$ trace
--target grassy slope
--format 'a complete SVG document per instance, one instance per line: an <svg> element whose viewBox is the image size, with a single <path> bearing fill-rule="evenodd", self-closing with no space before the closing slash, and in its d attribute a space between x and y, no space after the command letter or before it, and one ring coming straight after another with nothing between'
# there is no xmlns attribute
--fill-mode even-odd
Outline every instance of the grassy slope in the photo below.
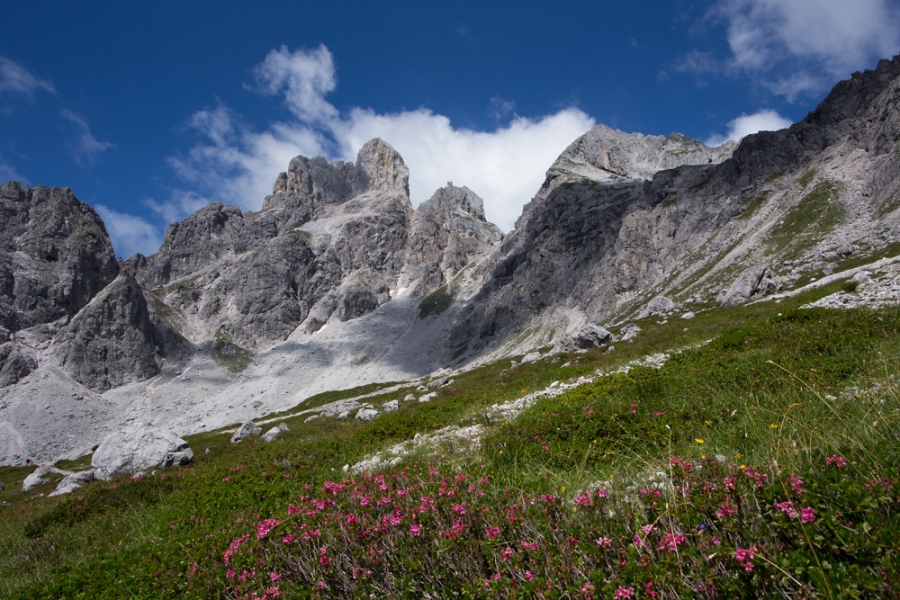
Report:
<svg viewBox="0 0 900 600"><path fill-rule="evenodd" d="M895 382L900 311L794 311L796 305L835 290L824 288L802 298L699 313L696 319L659 325L649 318L633 344L619 343L615 352L592 351L509 369L506 361L462 374L430 404L407 404L367 425L353 421L288 419L291 432L273 445L251 439L233 447L223 433L208 433L188 439L196 453L194 464L133 482L126 478L90 485L64 498L36 497L52 485L25 494L18 490L27 468L0 469L0 480L7 483L0 508L0 596L16 598L223 597L395 596L528 597L607 597L633 589L639 597L746 596L789 594L828 597L891 597L898 592L897 433L900 419ZM485 434L480 452L462 455L441 447L385 472L385 479L358 477L345 489L322 490L323 482L345 480L341 467L398 441L451 424L482 424ZM712 342L674 355L661 370L637 369L581 386L556 399L540 402L511 422L487 423L484 409L563 380L612 369L644 354L703 343ZM373 403L405 397L409 388L370 399ZM601 480L606 497L579 494ZM814 512L792 517L786 499ZM824 461L836 454L850 461L843 469ZM223 553L242 538L227 565ZM800 494L788 478L803 478ZM757 547L753 559L737 552ZM422 511L422 495L435 501Z"/></svg>

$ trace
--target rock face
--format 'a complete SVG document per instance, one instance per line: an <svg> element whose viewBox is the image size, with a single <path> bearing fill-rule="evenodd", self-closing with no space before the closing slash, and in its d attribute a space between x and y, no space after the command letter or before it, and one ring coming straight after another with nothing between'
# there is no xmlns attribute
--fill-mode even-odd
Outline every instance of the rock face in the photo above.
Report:
<svg viewBox="0 0 900 600"><path fill-rule="evenodd" d="M108 286L66 326L58 333L54 340L58 364L73 378L89 388L102 391L133 381L146 379L156 375L160 369L161 358L156 349L165 344L155 331L143 292L131 275L124 275Z"/></svg>
<svg viewBox="0 0 900 600"><path fill-rule="evenodd" d="M572 144L548 172L545 182L496 253L478 267L475 276L483 277L483 285L460 312L449 346L469 348L469 357L523 352L551 334L557 337L574 321L606 323L635 318L653 296L664 295L676 301L713 301L747 269L765 263L771 267L756 295L777 287L777 277L796 278L822 267L821 252L850 245L873 249L883 247L900 221L900 162L895 151L900 125L895 107L900 100L900 56L838 85L820 106L799 123L779 132L763 132L744 138L737 147L709 148L673 135L663 141L596 128Z"/></svg>
<svg viewBox="0 0 900 600"><path fill-rule="evenodd" d="M456 187L451 182L446 187L438 189L430 199L419 206L413 218L408 246L405 271L401 279L400 287L406 287L410 281L417 281L419 292L429 292L451 282L455 275L473 260L488 254L502 241L503 235L496 226L486 221L483 206L483 200L467 187Z"/></svg>
<svg viewBox="0 0 900 600"><path fill-rule="evenodd" d="M10 181L0 186L0 329L13 332L73 316L117 276L118 269L113 250L102 221L93 209L77 200L71 189L37 187L32 189Z"/></svg>
<svg viewBox="0 0 900 600"><path fill-rule="evenodd" d="M107 480L120 473L135 473L154 468L166 468L171 466L188 464L193 458L193 452L186 441L168 432L159 430L142 423L136 423L105 438L94 453L92 459L92 465L96 479Z"/></svg>

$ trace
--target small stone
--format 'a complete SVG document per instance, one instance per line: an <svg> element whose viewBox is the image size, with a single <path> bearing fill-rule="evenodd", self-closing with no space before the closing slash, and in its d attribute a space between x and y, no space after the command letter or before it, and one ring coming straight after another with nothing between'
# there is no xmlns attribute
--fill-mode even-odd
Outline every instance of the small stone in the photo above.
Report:
<svg viewBox="0 0 900 600"><path fill-rule="evenodd" d="M432 400L437 397L438 394L435 392L434 392L421 396L418 400L419 403L423 403L428 402Z"/></svg>
<svg viewBox="0 0 900 600"><path fill-rule="evenodd" d="M349 417L349 411L344 411L340 413L339 413L336 418L339 419L345 419Z"/></svg>
<svg viewBox="0 0 900 600"><path fill-rule="evenodd" d="M610 353L616 350L615 346L611 345L605 350L606 353Z"/></svg>
<svg viewBox="0 0 900 600"><path fill-rule="evenodd" d="M693 311L689 311L681 315L681 318L687 320L692 319L695 317L695 313Z"/></svg>
<svg viewBox="0 0 900 600"><path fill-rule="evenodd" d="M285 423L281 423L271 429L263 435L263 439L267 442L271 442L278 438L280 434L289 431L288 427Z"/></svg>
<svg viewBox="0 0 900 600"><path fill-rule="evenodd" d="M309 422L317 419L320 418L320 414L315 414L311 415L304 420L304 422Z"/></svg>
<svg viewBox="0 0 900 600"><path fill-rule="evenodd" d="M406 395L403 399L404 402L412 402L416 400L416 396L415 395L410 393Z"/></svg>
<svg viewBox="0 0 900 600"><path fill-rule="evenodd" d="M399 401L394 400L385 403L382 408L385 413L389 413L397 411L399 407Z"/></svg>

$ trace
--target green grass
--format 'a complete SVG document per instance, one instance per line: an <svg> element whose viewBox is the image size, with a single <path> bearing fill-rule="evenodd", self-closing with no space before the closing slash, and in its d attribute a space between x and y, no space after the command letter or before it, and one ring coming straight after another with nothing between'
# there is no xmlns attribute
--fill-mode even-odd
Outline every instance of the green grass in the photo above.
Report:
<svg viewBox="0 0 900 600"><path fill-rule="evenodd" d="M448 309L452 305L455 295L453 288L445 284L424 298L419 306L419 318L424 319L430 316L438 316Z"/></svg>
<svg viewBox="0 0 900 600"><path fill-rule="evenodd" d="M252 358L249 352L245 349L233 342L231 337L226 330L220 328L217 332L211 355L214 362L219 366L233 374L238 374L248 367L252 362Z"/></svg>
<svg viewBox="0 0 900 600"><path fill-rule="evenodd" d="M771 252L782 253L790 247L793 256L818 242L820 238L832 230L846 218L846 208L840 203L838 184L830 181L822 181L806 194L797 205L789 209L778 223L770 231L768 238Z"/></svg>
<svg viewBox="0 0 900 600"><path fill-rule="evenodd" d="M1 468L0 517L0 598L225 598L261 596L275 584L284 598L316 597L318 581L327 587L320 597L586 597L582 588L610 598L617 589L656 590L670 597L705 597L698 586L713 586L720 596L892 597L897 588L898 491L878 481L900 479L898 390L900 310L854 311L797 310L799 305L840 289L839 282L797 297L729 309L699 310L695 319L661 324L646 318L634 343L616 342L616 350L560 355L510 369L509 359L461 373L431 403L407 403L372 422L284 415L291 430L271 445L252 438L233 446L222 431L189 436L195 462L135 482L126 477L90 484L66 497L46 498L52 483L23 494L18 484L32 468ZM446 426L480 424L484 432L480 450L466 454L445 449L423 450L377 477L357 477L345 491L323 491L324 482L344 480L343 467L394 444ZM485 409L559 382L614 369L646 354L680 348L661 369L636 368L538 402L514 419L489 422ZM320 394L297 409L371 392L374 405L409 394L410 385L391 392L382 384ZM400 510L402 526L381 530L370 523L368 536L349 535L348 515L382 520ZM807 525L787 517L774 505L787 499L815 511L816 519ZM752 573L735 559L736 548L759 547ZM649 474L660 471L676 485L645 493ZM665 533L685 535L677 555L659 548ZM606 481L607 499L581 495L590 483ZM409 521L422 496L434 498L434 509ZM847 469L825 468L825 457L846 456ZM223 553L244 534L248 536L227 566ZM258 523L277 517L272 535L259 537ZM793 497L788 477L802 477L806 491ZM723 502L739 511L732 520L715 516ZM765 473L770 486L757 487L747 473ZM393 504L375 506L386 490L392 492ZM304 542L302 524L321 533ZM652 541L639 549L632 539L636 533ZM374 498L370 507L359 506L360 493ZM737 478L733 493L722 487L728 477ZM533 555L521 544L540 543L540 552ZM409 523L422 524L422 534L413 534ZM704 469L684 470L684 460ZM659 532L641 534L648 523ZM239 581L242 570L257 573ZM691 496L675 492L687 485ZM327 547L328 565L319 560Z"/></svg>

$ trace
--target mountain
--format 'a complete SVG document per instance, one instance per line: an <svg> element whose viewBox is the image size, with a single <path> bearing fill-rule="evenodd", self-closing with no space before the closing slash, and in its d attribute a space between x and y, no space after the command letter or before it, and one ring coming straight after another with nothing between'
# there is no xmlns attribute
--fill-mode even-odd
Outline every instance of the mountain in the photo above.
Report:
<svg viewBox="0 0 900 600"><path fill-rule="evenodd" d="M545 181L507 236L485 219L482 199L471 189L447 184L414 211L409 200L408 170L401 156L383 140L368 141L353 163L297 156L277 179L258 213L213 203L170 227L158 253L117 262L100 217L69 190L6 183L0 191L0 465L81 455L107 433L139 419L185 434L222 426L293 407L315 393L367 383L406 380L562 343L590 324L613 329L656 312L712 310L802 286L825 274L897 253L900 156L898 106L900 56L837 85L817 109L787 130L756 134L715 149L675 133L667 137L624 133L599 125L572 143L548 170Z"/></svg>

